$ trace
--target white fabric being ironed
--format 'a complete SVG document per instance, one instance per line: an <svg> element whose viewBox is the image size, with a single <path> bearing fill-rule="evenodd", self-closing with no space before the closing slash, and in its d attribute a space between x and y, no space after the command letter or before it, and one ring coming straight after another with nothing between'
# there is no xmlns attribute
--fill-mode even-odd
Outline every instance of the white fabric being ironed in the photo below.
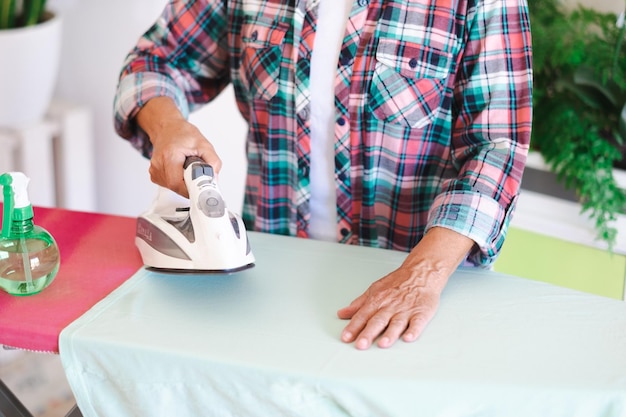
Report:
<svg viewBox="0 0 626 417"><path fill-rule="evenodd" d="M452 276L443 296L438 313L420 339L413 343L399 342L390 349L359 350L338 340L346 322L338 319L335 312L404 260L404 253L311 240L249 233L257 264L254 268L230 275L165 274L142 270L64 330L60 337L60 356L78 404L84 416L149 417L339 417L475 417L479 416L534 417L626 417L626 303L489 271L461 269Z"/></svg>

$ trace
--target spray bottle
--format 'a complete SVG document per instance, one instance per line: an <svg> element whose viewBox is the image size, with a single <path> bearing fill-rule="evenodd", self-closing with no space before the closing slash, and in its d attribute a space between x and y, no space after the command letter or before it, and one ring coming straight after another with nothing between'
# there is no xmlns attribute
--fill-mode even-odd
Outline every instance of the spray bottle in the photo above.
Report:
<svg viewBox="0 0 626 417"><path fill-rule="evenodd" d="M27 187L30 180L26 175L20 172L11 172L0 175L0 184L3 188L3 196L4 200L2 230L0 232L0 289L14 295L30 295L37 294L50 285L57 273L60 265L60 255L58 247L51 234L41 227L34 224L33 219L34 215L32 206L28 198Z"/></svg>

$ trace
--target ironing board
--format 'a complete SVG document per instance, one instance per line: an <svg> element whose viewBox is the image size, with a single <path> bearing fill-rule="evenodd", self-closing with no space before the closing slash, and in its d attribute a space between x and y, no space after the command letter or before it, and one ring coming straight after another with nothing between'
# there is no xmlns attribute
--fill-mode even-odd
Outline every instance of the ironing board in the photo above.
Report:
<svg viewBox="0 0 626 417"><path fill-rule="evenodd" d="M452 277L444 293L438 313L418 342L400 343L390 349L372 348L364 352L338 340L345 323L336 317L336 310L346 305L370 283L398 266L406 255L399 252L254 233L248 233L257 262L254 268L231 275L167 274L142 269L60 333L60 355L79 406L85 417L185 416L308 417L474 417L478 416L535 417L626 417L626 303L484 270L459 269Z"/></svg>
<svg viewBox="0 0 626 417"><path fill-rule="evenodd" d="M50 286L36 296L16 297L0 291L0 345L37 352L58 354L58 338L62 329L89 309L135 273L143 265L134 245L135 218L52 208L34 207L35 223L47 229L57 241L61 255L61 265L57 276ZM26 417L31 415L0 379L0 415ZM68 416L80 417L79 409L73 409Z"/></svg>
<svg viewBox="0 0 626 417"><path fill-rule="evenodd" d="M626 404L626 303L487 271L458 270L445 290L438 314L418 342L362 352L337 340L344 323L334 313L374 280L388 272L404 258L403 253L250 233L257 266L239 274L222 276L160 274L143 269L133 243L134 219L57 210L36 209L37 222L51 231L60 243L63 267L54 283L40 295L21 299L0 294L0 343L27 349L59 351L72 389L84 416L129 416L336 416L472 416L485 415L570 417L625 416ZM10 318L26 314L20 327ZM65 303L58 302L59 292L65 293Z"/></svg>

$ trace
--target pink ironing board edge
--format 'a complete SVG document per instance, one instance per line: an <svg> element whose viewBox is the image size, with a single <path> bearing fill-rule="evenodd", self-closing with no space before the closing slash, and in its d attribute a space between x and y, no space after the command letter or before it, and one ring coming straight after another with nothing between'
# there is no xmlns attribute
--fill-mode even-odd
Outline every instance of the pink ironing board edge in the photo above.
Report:
<svg viewBox="0 0 626 417"><path fill-rule="evenodd" d="M49 231L56 240L60 250L61 262L59 272L50 286L38 294L24 297L12 296L0 290L0 345L34 351L58 353L59 349L58 341L60 333L66 326L76 319L133 275L142 265L141 257L134 244L136 218L53 208L34 207L35 223Z"/></svg>

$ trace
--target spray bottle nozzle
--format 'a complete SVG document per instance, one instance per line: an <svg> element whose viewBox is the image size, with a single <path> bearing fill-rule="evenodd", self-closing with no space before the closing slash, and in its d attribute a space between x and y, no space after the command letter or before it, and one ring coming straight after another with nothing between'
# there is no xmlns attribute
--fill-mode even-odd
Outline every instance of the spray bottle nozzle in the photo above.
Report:
<svg viewBox="0 0 626 417"><path fill-rule="evenodd" d="M11 172L0 175L0 184L3 188L3 197L4 201L2 237L8 237L9 233L9 225L12 220L24 220L34 218L33 209L28 197L27 188L30 180L23 172Z"/></svg>

